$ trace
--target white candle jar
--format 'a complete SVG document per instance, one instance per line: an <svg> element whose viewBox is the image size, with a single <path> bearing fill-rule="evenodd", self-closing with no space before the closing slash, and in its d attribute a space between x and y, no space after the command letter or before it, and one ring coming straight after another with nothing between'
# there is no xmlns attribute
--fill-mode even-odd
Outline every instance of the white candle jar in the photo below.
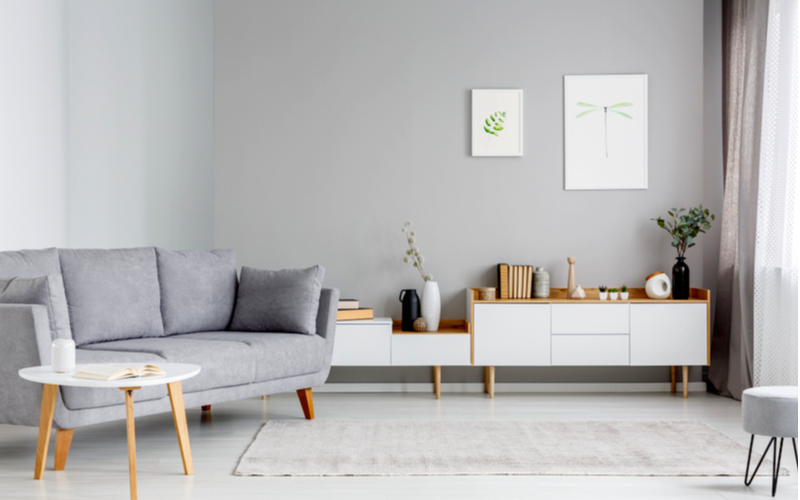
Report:
<svg viewBox="0 0 800 500"><path fill-rule="evenodd" d="M75 344L73 340L69 339L62 339L60 338L53 341L51 347L51 362L53 370L58 373L67 373L72 371L75 367Z"/></svg>

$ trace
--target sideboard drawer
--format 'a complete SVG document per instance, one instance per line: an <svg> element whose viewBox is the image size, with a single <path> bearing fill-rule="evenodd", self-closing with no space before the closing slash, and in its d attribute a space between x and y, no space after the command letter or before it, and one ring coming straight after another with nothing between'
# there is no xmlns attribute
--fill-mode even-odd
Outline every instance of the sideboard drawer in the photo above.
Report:
<svg viewBox="0 0 800 500"><path fill-rule="evenodd" d="M391 323L381 324L364 323L354 323L345 325L337 323L335 335L332 365L337 366L389 366L391 362L391 347L392 327Z"/></svg>
<svg viewBox="0 0 800 500"><path fill-rule="evenodd" d="M629 335L559 335L552 338L552 366L610 366L629 365Z"/></svg>
<svg viewBox="0 0 800 500"><path fill-rule="evenodd" d="M392 365L401 366L471 366L471 337L467 334L410 334L392 334Z"/></svg>
<svg viewBox="0 0 800 500"><path fill-rule="evenodd" d="M629 304L623 304L553 304L551 313L552 319L552 334L629 334Z"/></svg>

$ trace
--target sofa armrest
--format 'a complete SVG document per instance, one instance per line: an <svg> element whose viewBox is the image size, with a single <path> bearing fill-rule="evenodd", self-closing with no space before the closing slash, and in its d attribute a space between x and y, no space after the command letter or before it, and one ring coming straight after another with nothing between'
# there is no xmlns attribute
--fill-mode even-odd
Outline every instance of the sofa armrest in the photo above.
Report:
<svg viewBox="0 0 800 500"><path fill-rule="evenodd" d="M326 351L325 362L323 370L328 371L331 364L337 317L340 293L338 289L334 289L322 288L321 293L316 324L316 333L326 339Z"/></svg>
<svg viewBox="0 0 800 500"><path fill-rule="evenodd" d="M21 425L38 426L42 391L42 385L24 380L17 374L19 370L26 367L50 364L50 346L52 342L47 308L43 305L11 304L0 304L0 402L0 422Z"/></svg>

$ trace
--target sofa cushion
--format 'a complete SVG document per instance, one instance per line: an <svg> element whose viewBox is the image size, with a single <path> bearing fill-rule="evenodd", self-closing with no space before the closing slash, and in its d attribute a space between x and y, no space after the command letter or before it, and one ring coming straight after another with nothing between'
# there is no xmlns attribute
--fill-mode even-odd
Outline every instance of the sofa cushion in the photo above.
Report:
<svg viewBox="0 0 800 500"><path fill-rule="evenodd" d="M87 350L149 353L158 356L170 362L197 364L203 368L197 376L182 381L183 391L187 393L216 388L234 386L253 383L255 379L255 354L253 349L241 342L204 340L184 338L180 335L163 338L148 338L116 341L93 344L82 347Z"/></svg>
<svg viewBox="0 0 800 500"><path fill-rule="evenodd" d="M235 256L234 250L192 251L172 251L156 248L159 281L161 297L161 310L165 335L216 330L224 330L230 323L235 303L237 282Z"/></svg>
<svg viewBox="0 0 800 500"><path fill-rule="evenodd" d="M102 389L62 386L61 390L64 403L69 410L76 410L117 405L124 403L124 393L118 389ZM166 361L162 357L149 353L91 350L80 348L76 350L76 363L81 364L86 364L116 362L128 362L136 364L152 363L157 365ZM154 386L146 386L134 392L134 402L159 399L167 396L166 384L159 384Z"/></svg>
<svg viewBox="0 0 800 500"><path fill-rule="evenodd" d="M56 318L51 314L51 332L54 320L56 324L56 331L65 338L71 338L70 322L61 271L58 251L55 247L46 249L11 251L0 252L0 279L21 278L37 278L45 276L58 276L50 281L53 312L62 313L66 316Z"/></svg>
<svg viewBox="0 0 800 500"><path fill-rule="evenodd" d="M0 278L4 279L17 277L26 278L32 278L61 273L58 250L54 248L34 250L7 251L0 252Z"/></svg>
<svg viewBox="0 0 800 500"><path fill-rule="evenodd" d="M59 338L72 339L67 306L64 294L64 287L60 274L50 274L50 275L34 278L22 278L0 279L0 303L7 304L36 304L46 306L50 323L51 339Z"/></svg>
<svg viewBox="0 0 800 500"><path fill-rule="evenodd" d="M219 332L205 332L182 335L178 338L212 341L231 341L240 342L247 345L253 350L255 357L255 382L261 382L289 377L315 373L322 369L326 352L326 340L318 335L302 335L279 333L265 333L221 331Z"/></svg>
<svg viewBox="0 0 800 500"><path fill-rule="evenodd" d="M147 248L103 250L85 249L78 250L64 249L59 251L60 260L73 337L77 345L114 340L163 336L163 327L160 309L160 296L155 251L153 247Z"/></svg>
<svg viewBox="0 0 800 500"><path fill-rule="evenodd" d="M322 266L314 266L306 269L294 269L275 271L263 270L247 267L242 268L237 301L230 330L264 332L277 332L311 334L316 333L316 322L321 288L325 270Z"/></svg>

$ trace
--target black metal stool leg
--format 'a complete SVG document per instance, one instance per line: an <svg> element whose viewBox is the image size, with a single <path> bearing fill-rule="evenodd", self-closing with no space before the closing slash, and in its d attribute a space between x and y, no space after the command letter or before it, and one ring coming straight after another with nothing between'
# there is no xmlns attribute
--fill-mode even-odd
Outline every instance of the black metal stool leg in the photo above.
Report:
<svg viewBox="0 0 800 500"><path fill-rule="evenodd" d="M798 466L798 454L797 450L796 439L794 438L792 438L792 443L793 445L796 462L796 466Z"/></svg>
<svg viewBox="0 0 800 500"><path fill-rule="evenodd" d="M754 435L751 435L751 439L745 476L745 485L748 486L751 484L766 455L770 448L774 443L777 448L776 438L771 438L767 446L752 475L748 478L754 440Z"/></svg>
<svg viewBox="0 0 800 500"><path fill-rule="evenodd" d="M775 456L777 445L773 450L773 473L772 496L774 497L776 493L778 478L780 470L780 465L782 454L782 450L784 438L781 438L780 443L780 449L777 455L777 460L775 460Z"/></svg>

